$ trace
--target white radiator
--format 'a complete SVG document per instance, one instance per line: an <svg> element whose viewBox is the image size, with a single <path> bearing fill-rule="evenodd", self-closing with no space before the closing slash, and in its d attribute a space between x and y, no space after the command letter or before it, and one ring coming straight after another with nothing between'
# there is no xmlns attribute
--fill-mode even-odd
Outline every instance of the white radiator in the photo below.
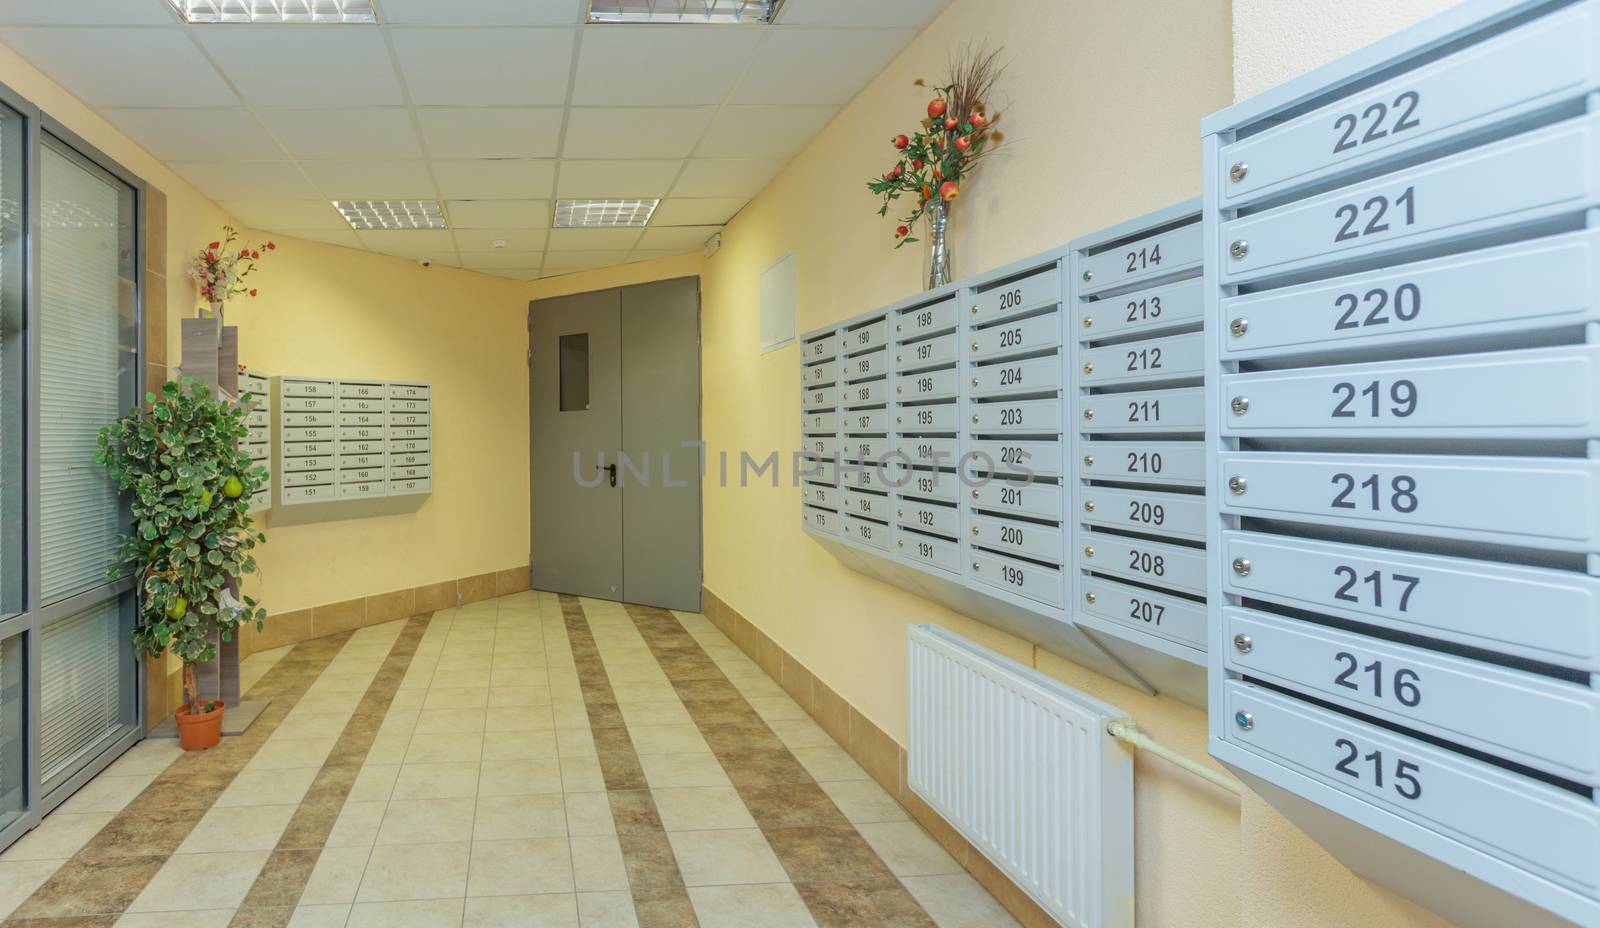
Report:
<svg viewBox="0 0 1600 928"><path fill-rule="evenodd" d="M1133 762L1130 752L1105 732L1106 721L1126 715L1115 708L936 626L924 625L909 629L909 721L908 780L910 787L1058 921L1069 928L1132 928L1134 921L1133 882Z"/></svg>

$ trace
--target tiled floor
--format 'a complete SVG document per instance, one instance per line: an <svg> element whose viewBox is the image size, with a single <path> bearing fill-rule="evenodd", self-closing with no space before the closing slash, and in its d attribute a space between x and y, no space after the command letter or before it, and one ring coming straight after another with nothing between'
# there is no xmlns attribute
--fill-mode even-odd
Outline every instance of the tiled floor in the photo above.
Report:
<svg viewBox="0 0 1600 928"><path fill-rule="evenodd" d="M140 743L0 857L0 915L14 928L267 928L368 928L529 926L762 928L870 926L993 928L1016 923L791 699L702 616L539 593L524 593L251 656L244 683L274 703L249 732L201 755L182 755L170 740Z"/></svg>

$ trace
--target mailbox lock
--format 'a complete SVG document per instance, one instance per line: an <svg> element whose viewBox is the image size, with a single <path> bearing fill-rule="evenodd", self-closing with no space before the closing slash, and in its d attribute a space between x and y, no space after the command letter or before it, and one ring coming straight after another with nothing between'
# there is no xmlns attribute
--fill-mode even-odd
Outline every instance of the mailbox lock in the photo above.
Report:
<svg viewBox="0 0 1600 928"><path fill-rule="evenodd" d="M980 417L975 413L971 418L972 422L975 424L980 421Z"/></svg>
<svg viewBox="0 0 1600 928"><path fill-rule="evenodd" d="M895 359L897 363L901 363L902 359L901 355L896 355Z"/></svg>
<svg viewBox="0 0 1600 928"><path fill-rule="evenodd" d="M1094 373L1094 365L1090 362L1085 362L1083 365L1083 371L1085 375Z"/></svg>
<svg viewBox="0 0 1600 928"><path fill-rule="evenodd" d="M1236 162L1230 167L1229 176L1232 181L1236 183L1242 181L1248 173L1249 169L1249 165L1245 162Z"/></svg>
<svg viewBox="0 0 1600 928"><path fill-rule="evenodd" d="M1230 408L1235 415L1243 415L1249 410L1249 401L1247 397L1243 396L1234 396L1230 402Z"/></svg>
<svg viewBox="0 0 1600 928"><path fill-rule="evenodd" d="M897 546L903 548L904 546L904 540L898 540L897 542Z"/></svg>
<svg viewBox="0 0 1600 928"><path fill-rule="evenodd" d="M1093 558L1095 553L1095 549L1091 546L1086 546L1083 550L1084 556L1087 558Z"/></svg>
<svg viewBox="0 0 1600 928"><path fill-rule="evenodd" d="M903 510L897 510L897 517L903 518Z"/></svg>
<svg viewBox="0 0 1600 928"><path fill-rule="evenodd" d="M1084 282L1088 282L1092 280L1092 271L1087 269L1082 272L1082 279Z"/></svg>
<svg viewBox="0 0 1600 928"><path fill-rule="evenodd" d="M971 533L975 536L979 536L979 528L975 526L971 529Z"/></svg>
<svg viewBox="0 0 1600 928"><path fill-rule="evenodd" d="M1083 505L1084 510L1087 512L1091 512L1095 511L1095 503L1091 500L1086 500Z"/></svg>
<svg viewBox="0 0 1600 928"><path fill-rule="evenodd" d="M1251 572L1252 567L1251 562L1246 558L1238 557L1233 559L1231 566L1234 572L1241 577L1248 576Z"/></svg>
<svg viewBox="0 0 1600 928"><path fill-rule="evenodd" d="M1231 321L1229 327L1230 333L1235 337L1241 337L1246 334L1249 328L1249 321L1244 317L1238 317Z"/></svg>
<svg viewBox="0 0 1600 928"><path fill-rule="evenodd" d="M980 346L978 342L974 341L971 345L971 350L975 352L979 350Z"/></svg>
<svg viewBox="0 0 1600 928"><path fill-rule="evenodd" d="M976 388L979 384L979 380L976 378L972 378L972 386Z"/></svg>
<svg viewBox="0 0 1600 928"><path fill-rule="evenodd" d="M901 395L902 391L901 387L897 386L896 391L896 395Z"/></svg>
<svg viewBox="0 0 1600 928"><path fill-rule="evenodd" d="M1234 636L1233 643L1236 649L1241 653L1250 653L1253 648L1253 642L1249 635L1239 633Z"/></svg>
<svg viewBox="0 0 1600 928"><path fill-rule="evenodd" d="M1093 409L1087 408L1083 410L1083 417L1086 421L1094 419L1094 413Z"/></svg>
<svg viewBox="0 0 1600 928"><path fill-rule="evenodd" d="M1095 462L1093 455L1086 455L1083 459L1084 467L1093 467Z"/></svg>
<svg viewBox="0 0 1600 928"><path fill-rule="evenodd" d="M902 420L903 421L901 417L897 416L896 419L896 424L902 424Z"/></svg>
<svg viewBox="0 0 1600 928"><path fill-rule="evenodd" d="M1092 328L1093 322L1093 318L1090 316L1085 316L1082 320L1082 326L1086 329Z"/></svg>
<svg viewBox="0 0 1600 928"><path fill-rule="evenodd" d="M902 331L901 325L897 323L896 327L896 331L897 333Z"/></svg>
<svg viewBox="0 0 1600 928"><path fill-rule="evenodd" d="M977 571L981 568L979 562L973 562L972 567L973 571Z"/></svg>
<svg viewBox="0 0 1600 928"><path fill-rule="evenodd" d="M978 306L975 304L971 306L971 314L976 315L979 310Z"/></svg>
<svg viewBox="0 0 1600 928"><path fill-rule="evenodd" d="M1235 713L1234 720L1237 727L1246 731L1253 729L1254 725L1254 719L1251 712L1240 710Z"/></svg>
<svg viewBox="0 0 1600 928"><path fill-rule="evenodd" d="M1248 241L1242 240L1236 240L1229 245L1229 255L1236 260L1242 259L1248 254L1249 248Z"/></svg>
<svg viewBox="0 0 1600 928"><path fill-rule="evenodd" d="M972 499L977 500L980 496L979 491L975 489L971 491Z"/></svg>
<svg viewBox="0 0 1600 928"><path fill-rule="evenodd" d="M1231 492L1235 495L1242 495L1246 492L1247 486L1247 481L1242 476L1234 475L1229 478L1228 482L1228 486Z"/></svg>

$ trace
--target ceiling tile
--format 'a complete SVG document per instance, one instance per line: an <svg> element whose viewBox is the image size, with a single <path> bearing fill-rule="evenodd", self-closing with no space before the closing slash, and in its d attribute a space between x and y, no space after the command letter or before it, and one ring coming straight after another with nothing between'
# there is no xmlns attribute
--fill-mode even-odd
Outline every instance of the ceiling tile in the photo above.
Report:
<svg viewBox="0 0 1600 928"><path fill-rule="evenodd" d="M566 159L561 162L560 173L557 183L557 195L563 197L613 198L622 197L662 197L666 195L683 164L682 160L584 160Z"/></svg>
<svg viewBox="0 0 1600 928"><path fill-rule="evenodd" d="M272 138L243 106L226 108L101 108L100 114L157 158L163 160L188 159L217 160L268 160L284 158L283 152Z"/></svg>
<svg viewBox="0 0 1600 928"><path fill-rule="evenodd" d="M249 103L266 106L393 105L404 102L381 31L364 27L308 28L303 26L211 25L194 29L194 34Z"/></svg>
<svg viewBox="0 0 1600 928"><path fill-rule="evenodd" d="M720 103L755 53L764 32L760 29L736 27L719 28L665 27L658 25L608 25L585 30L574 86L573 102L578 105L675 105Z"/></svg>
<svg viewBox="0 0 1600 928"><path fill-rule="evenodd" d="M466 199L477 198L540 199L550 197L557 163L553 160L503 160L433 161L432 166L441 197Z"/></svg>
<svg viewBox="0 0 1600 928"><path fill-rule="evenodd" d="M567 158L608 158L622 152L641 158L683 158L689 154L716 112L713 107L693 108L575 108L570 112L563 155Z"/></svg>
<svg viewBox="0 0 1600 928"><path fill-rule="evenodd" d="M176 25L178 21L165 0L144 0L138 3L126 0L7 0L0 7L0 24L70 24L95 23L107 25Z"/></svg>
<svg viewBox="0 0 1600 928"><path fill-rule="evenodd" d="M547 275L552 272L561 273L589 269L621 263L626 259L628 252L623 250L594 252L570 252L547 255L543 270Z"/></svg>
<svg viewBox="0 0 1600 928"><path fill-rule="evenodd" d="M417 112L430 158L448 159L540 158L554 156L559 142L562 112L560 108L419 108Z"/></svg>
<svg viewBox="0 0 1600 928"><path fill-rule="evenodd" d="M170 29L138 30L138 42L129 41L129 30L122 28L0 28L0 40L85 102L99 106L140 106L159 102L165 106L237 106L238 98L218 77L216 71L177 25Z"/></svg>
<svg viewBox="0 0 1600 928"><path fill-rule="evenodd" d="M474 25L572 25L582 22L587 5L586 0L439 0L381 0L381 16L383 23L394 24Z"/></svg>
<svg viewBox="0 0 1600 928"><path fill-rule="evenodd" d="M659 205L651 220L651 226L720 225L725 223L749 201L742 198L668 198Z"/></svg>
<svg viewBox="0 0 1600 928"><path fill-rule="evenodd" d="M809 29L776 29L728 102L747 104L844 104L873 79L916 33L908 30ZM826 67L817 66L825 60Z"/></svg>
<svg viewBox="0 0 1600 928"><path fill-rule="evenodd" d="M449 200L446 205L451 227L461 229L548 228L551 205L548 200L508 200Z"/></svg>
<svg viewBox="0 0 1600 928"><path fill-rule="evenodd" d="M308 182L295 164L289 161L257 162L169 161L167 166L211 199L217 201L273 198L310 199L319 198L319 191Z"/></svg>
<svg viewBox="0 0 1600 928"><path fill-rule="evenodd" d="M786 0L777 20L778 32L784 31L781 27L795 25L814 25L860 27L897 27L919 29L935 18L952 0L873 0L869 4L857 0ZM383 3L386 9L392 0Z"/></svg>
<svg viewBox="0 0 1600 928"><path fill-rule="evenodd" d="M262 200L221 201L217 204L250 228L276 231L286 229L313 230L348 230L348 225L327 200L275 200Z"/></svg>
<svg viewBox="0 0 1600 928"><path fill-rule="evenodd" d="M402 257L420 258L425 257L455 260L456 249L449 230L380 230L376 231L362 231L356 234L369 250Z"/></svg>
<svg viewBox="0 0 1600 928"><path fill-rule="evenodd" d="M507 105L562 104L566 99L575 29L502 29L396 30L391 36L411 100L418 105Z"/></svg>
<svg viewBox="0 0 1600 928"><path fill-rule="evenodd" d="M789 158L818 133L839 107L830 106L794 106L772 107L750 106L726 106L717 114L695 152L698 157L723 158Z"/></svg>
<svg viewBox="0 0 1600 928"><path fill-rule="evenodd" d="M697 159L688 161L682 174L671 192L674 197L752 197L762 189L778 174L785 162L781 160L722 160Z"/></svg>
<svg viewBox="0 0 1600 928"><path fill-rule="evenodd" d="M702 246L706 240L719 231L721 226L691 226L648 228L637 244L638 248L648 250L696 249Z"/></svg>
<svg viewBox="0 0 1600 928"><path fill-rule="evenodd" d="M355 233L347 228L341 231L329 230L274 230L274 234L363 250L365 247Z"/></svg>
<svg viewBox="0 0 1600 928"><path fill-rule="evenodd" d="M405 198L432 199L436 197L435 188L423 161L306 161L301 163L310 178L328 199L396 199Z"/></svg>
<svg viewBox="0 0 1600 928"><path fill-rule="evenodd" d="M628 263L677 256L697 251L699 248L681 248L677 249L655 250L635 249L629 256Z"/></svg>
<svg viewBox="0 0 1600 928"><path fill-rule="evenodd" d="M536 268L540 266L543 253L539 251L527 252L506 251L479 253L462 253L460 266L469 269L477 270L519 268Z"/></svg>
<svg viewBox="0 0 1600 928"><path fill-rule="evenodd" d="M498 240L506 242L506 250L524 252L542 252L546 244L548 230L541 228L487 229L459 229L455 229L455 240L461 252L466 253L495 251L494 242Z"/></svg>
<svg viewBox="0 0 1600 928"><path fill-rule="evenodd" d="M640 237L641 228L566 228L551 230L547 248L552 257L547 260L555 261L554 253L592 252L631 249Z"/></svg>
<svg viewBox="0 0 1600 928"><path fill-rule="evenodd" d="M263 122L278 138L294 158L320 160L393 159L420 158L421 150L408 110L403 107L350 107L310 109L267 109L258 111Z"/></svg>

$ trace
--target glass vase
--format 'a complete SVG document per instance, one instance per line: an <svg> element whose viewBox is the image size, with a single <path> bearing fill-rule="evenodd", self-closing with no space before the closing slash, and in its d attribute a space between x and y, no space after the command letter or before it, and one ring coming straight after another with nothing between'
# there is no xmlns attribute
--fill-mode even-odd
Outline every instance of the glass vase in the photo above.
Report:
<svg viewBox="0 0 1600 928"><path fill-rule="evenodd" d="M928 204L925 212L926 226L923 268L923 277L926 289L934 289L950 282L954 279L953 261L948 236L950 202L936 198Z"/></svg>

